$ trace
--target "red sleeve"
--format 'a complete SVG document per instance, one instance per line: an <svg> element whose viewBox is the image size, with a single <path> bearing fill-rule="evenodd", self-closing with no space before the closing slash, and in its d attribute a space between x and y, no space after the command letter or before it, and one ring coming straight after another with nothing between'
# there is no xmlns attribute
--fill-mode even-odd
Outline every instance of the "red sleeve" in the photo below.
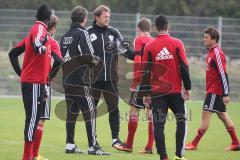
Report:
<svg viewBox="0 0 240 160"><path fill-rule="evenodd" d="M140 86L140 89L142 96L149 95L149 94L151 90L151 86L150 81L151 75L152 61L153 63L152 59L152 55L148 46L148 45L144 47L143 57L142 62L141 68L142 78L142 82Z"/></svg>
<svg viewBox="0 0 240 160"><path fill-rule="evenodd" d="M191 83L189 71L188 62L186 56L186 54L184 46L181 40L178 41L178 46L176 50L176 54L178 58L179 62L179 66L181 74L181 79L182 79L185 90L190 90L191 88Z"/></svg>
<svg viewBox="0 0 240 160"><path fill-rule="evenodd" d="M13 47L15 48L19 48L25 46L25 42L27 37L24 37L21 41L17 43L18 44Z"/></svg>
<svg viewBox="0 0 240 160"><path fill-rule="evenodd" d="M47 35L47 31L45 27L43 25L39 24L35 25L31 33L31 37L33 48L35 52L36 53L40 53L41 55L44 51L42 47L47 40L48 39Z"/></svg>
<svg viewBox="0 0 240 160"><path fill-rule="evenodd" d="M143 48L142 43L139 37L137 37L136 39L135 37L134 44L134 52L138 52L142 51L142 46Z"/></svg>
<svg viewBox="0 0 240 160"><path fill-rule="evenodd" d="M56 54L58 57L62 59L62 55L60 49L60 47L57 41L53 39L52 38L51 42L50 46L51 44L51 50L52 54Z"/></svg>
<svg viewBox="0 0 240 160"><path fill-rule="evenodd" d="M188 62L186 56L185 48L181 40L180 39L178 43L179 53L180 58L184 63L184 64L188 65Z"/></svg>
<svg viewBox="0 0 240 160"><path fill-rule="evenodd" d="M217 65L217 69L220 75L222 83L223 94L224 96L228 96L229 92L229 85L228 76L226 70L226 62L224 54L219 53L221 52L217 47L214 49L215 57L215 61Z"/></svg>

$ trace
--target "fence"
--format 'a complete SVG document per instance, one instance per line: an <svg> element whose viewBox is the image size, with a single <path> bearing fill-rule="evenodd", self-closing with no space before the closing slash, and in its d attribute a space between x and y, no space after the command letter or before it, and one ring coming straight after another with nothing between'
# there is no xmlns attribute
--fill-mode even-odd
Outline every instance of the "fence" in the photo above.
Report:
<svg viewBox="0 0 240 160"><path fill-rule="evenodd" d="M221 34L220 44L228 57L228 69L231 86L231 96L236 100L240 99L238 93L240 89L238 85L240 82L239 78L240 76L238 69L240 66L239 55L240 47L240 19L217 17L198 17L176 16L168 16L171 25L170 32L171 35L182 40L185 45L185 47L190 64L190 69L193 86L193 99L201 99L205 86L204 82L205 78L205 70L204 59L206 51L205 47L202 44L203 30L207 27L212 26L217 27ZM16 10L0 9L0 22L1 20L0 29L0 59L7 59L7 52L12 46L15 43L24 37L35 20L35 10ZM112 13L110 25L119 29L125 39L132 41L136 34L136 23L142 16L150 18L154 22L155 15L144 15L139 13L135 14L124 14ZM9 79L16 79L12 70L7 60L1 66L0 76L1 74L0 85L0 94L16 94L18 84L13 80L9 81ZM64 32L65 32L69 29L70 21L70 12L64 11L55 11L55 14L60 17L60 23L58 26L55 38L59 41ZM90 12L87 26L90 26L92 21L92 13Z"/></svg>

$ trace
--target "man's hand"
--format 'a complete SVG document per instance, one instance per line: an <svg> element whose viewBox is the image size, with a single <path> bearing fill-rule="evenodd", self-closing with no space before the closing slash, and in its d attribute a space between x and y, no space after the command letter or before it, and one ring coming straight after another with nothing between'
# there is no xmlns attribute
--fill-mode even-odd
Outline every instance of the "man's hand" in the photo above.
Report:
<svg viewBox="0 0 240 160"><path fill-rule="evenodd" d="M224 96L223 98L223 102L226 106L230 101L230 100L229 96Z"/></svg>
<svg viewBox="0 0 240 160"><path fill-rule="evenodd" d="M41 46L39 49L39 53L41 54L45 54L47 50L47 47L45 46Z"/></svg>
<svg viewBox="0 0 240 160"><path fill-rule="evenodd" d="M148 108L152 108L150 107L151 103L151 98L148 94L148 96L143 96L143 104Z"/></svg>
<svg viewBox="0 0 240 160"><path fill-rule="evenodd" d="M190 99L191 91L192 90L185 90L183 91L182 92L182 98L186 101Z"/></svg>
<svg viewBox="0 0 240 160"><path fill-rule="evenodd" d="M92 57L93 59L92 63L95 65L97 65L99 63L100 59L98 56L93 55Z"/></svg>

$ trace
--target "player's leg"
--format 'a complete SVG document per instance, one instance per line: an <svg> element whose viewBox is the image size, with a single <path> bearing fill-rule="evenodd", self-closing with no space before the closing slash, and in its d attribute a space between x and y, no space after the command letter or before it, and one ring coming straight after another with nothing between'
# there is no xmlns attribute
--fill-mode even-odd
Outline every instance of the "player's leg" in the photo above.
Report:
<svg viewBox="0 0 240 160"><path fill-rule="evenodd" d="M125 143L125 147L126 151L131 152L132 152L133 145L133 141L134 139L135 133L137 129L139 115L139 111L140 109L135 107L131 105L130 108L129 114L128 129L128 134L127 139Z"/></svg>
<svg viewBox="0 0 240 160"><path fill-rule="evenodd" d="M201 121L200 127L197 132L193 140L190 142L186 144L185 149L190 150L196 150L199 143L201 139L204 135L209 127L211 119L212 113L212 112L216 112L213 110L213 106L216 99L216 95L214 94L207 94L204 102Z"/></svg>
<svg viewBox="0 0 240 160"><path fill-rule="evenodd" d="M95 113L96 109L93 98L92 97L91 88L88 86L84 86L83 88L85 95L86 96L78 97L78 98L77 102L81 110L85 124L87 133L88 143L89 148L88 150L88 154L95 155L110 155L110 153L106 152L98 145L97 146L96 135L95 125L96 121L96 115Z"/></svg>
<svg viewBox="0 0 240 160"><path fill-rule="evenodd" d="M217 114L219 118L224 124L231 138L232 142L229 147L225 148L226 151L233 151L240 150L240 145L239 140L237 136L236 130L234 124L229 116L227 112L221 112L217 113Z"/></svg>
<svg viewBox="0 0 240 160"><path fill-rule="evenodd" d="M65 98L67 106L67 110L66 127L66 144L65 153L74 153L79 154L83 152L75 145L74 136L75 138L75 129L77 118L79 114L80 110L80 107L78 105L78 100L77 96L73 96L65 95Z"/></svg>
<svg viewBox="0 0 240 160"><path fill-rule="evenodd" d="M233 151L240 150L240 145L239 140L237 136L236 131L234 124L229 115L226 111L226 107L223 102L222 96L217 96L216 101L214 108L216 110L220 112L217 112L218 118L222 121L226 128L231 138L232 142L229 147L228 147L224 150L229 151Z"/></svg>
<svg viewBox="0 0 240 160"><path fill-rule="evenodd" d="M160 159L163 160L167 158L167 155L165 141L164 128L166 120L168 108L168 105L164 97L158 97L156 96L152 98L152 111L153 117L154 131L154 135L157 151L157 152L160 156Z"/></svg>
<svg viewBox="0 0 240 160"><path fill-rule="evenodd" d="M187 125L186 108L185 103L181 95L182 94L175 94L171 95L168 95L167 98L168 103L170 108L174 114L176 119L176 136L175 134L176 141L176 151L175 153L177 158L181 158L184 156L185 148L184 150L186 136L187 130Z"/></svg>
<svg viewBox="0 0 240 160"><path fill-rule="evenodd" d="M43 134L44 128L44 126L45 120L49 120L50 119L51 101L51 90L49 85L48 85L43 86L45 87L43 93L45 95L42 95L44 100L43 102L43 106L40 115L40 119L36 129L34 138L33 143L33 157L35 157L42 160L46 159L44 158L40 155L39 154L39 150Z"/></svg>
<svg viewBox="0 0 240 160"><path fill-rule="evenodd" d="M39 121L40 116L40 112L42 104L42 102L40 96L40 84L22 83L22 92L24 105L26 117L25 122L24 137L25 141L24 148L23 160L28 160L33 158L33 141L36 128Z"/></svg>
<svg viewBox="0 0 240 160"><path fill-rule="evenodd" d="M107 83L106 81L103 90L103 95L106 102L109 114L109 122L111 130L112 138L112 146L117 149L120 150L122 150L122 146L123 144L119 138L120 122L119 107L118 109L119 99L118 90L117 86L117 82L112 82L108 81Z"/></svg>
<svg viewBox="0 0 240 160"><path fill-rule="evenodd" d="M154 138L153 125L153 121L152 110L147 108L146 107L146 112L148 120L148 141L146 146L142 153L152 154L153 153L152 150L154 142Z"/></svg>

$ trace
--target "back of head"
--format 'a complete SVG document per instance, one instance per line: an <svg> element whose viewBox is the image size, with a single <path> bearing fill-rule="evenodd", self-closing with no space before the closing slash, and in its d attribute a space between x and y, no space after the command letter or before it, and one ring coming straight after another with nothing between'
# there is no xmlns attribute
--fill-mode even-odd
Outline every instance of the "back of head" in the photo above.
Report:
<svg viewBox="0 0 240 160"><path fill-rule="evenodd" d="M211 39L217 40L215 41L218 42L220 38L220 36L217 30L218 29L212 28L214 27L210 27L206 29L205 28L204 33L205 33L210 35Z"/></svg>
<svg viewBox="0 0 240 160"><path fill-rule="evenodd" d="M101 5L97 7L94 11L94 17L97 16L97 17L101 16L101 15L103 11L111 13L110 12L109 6L108 8L106 5Z"/></svg>
<svg viewBox="0 0 240 160"><path fill-rule="evenodd" d="M56 27L59 21L59 18L55 15L53 15L53 17L52 15L48 24L48 31L49 31L54 27Z"/></svg>
<svg viewBox="0 0 240 160"><path fill-rule="evenodd" d="M145 18L145 17L141 19L140 20L138 23L138 28L143 32L150 32L151 30L151 20L149 18Z"/></svg>
<svg viewBox="0 0 240 160"><path fill-rule="evenodd" d="M49 21L52 14L52 10L48 4L43 4L38 8L37 12L36 17L38 21Z"/></svg>
<svg viewBox="0 0 240 160"><path fill-rule="evenodd" d="M77 6L72 9L71 17L72 23L80 23L84 22L84 21L87 16L88 12L84 7L80 6Z"/></svg>
<svg viewBox="0 0 240 160"><path fill-rule="evenodd" d="M169 25L167 17L163 15L159 15L155 20L155 25L158 31L166 31L168 28L168 23Z"/></svg>

